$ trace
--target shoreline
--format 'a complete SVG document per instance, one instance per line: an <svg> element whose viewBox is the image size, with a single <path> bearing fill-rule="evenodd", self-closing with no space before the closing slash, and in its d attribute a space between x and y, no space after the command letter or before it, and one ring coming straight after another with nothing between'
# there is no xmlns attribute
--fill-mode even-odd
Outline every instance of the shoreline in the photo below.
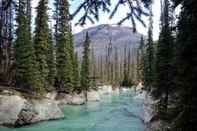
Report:
<svg viewBox="0 0 197 131"><path fill-rule="evenodd" d="M63 96L62 98L58 99L59 95L57 92L52 92L45 94L47 95L40 99L31 98L31 99L24 98L24 97L20 95L20 93L8 91L9 90L4 90L4 95L2 92L0 95L0 127L17 128L24 126L46 121L63 119L67 116L65 116L63 111L66 104L71 105L82 105L86 103L86 101L85 97L83 93L78 94L74 93L70 94L62 94ZM111 85L105 85L103 86L99 86L97 91L93 90L88 91L88 95L87 98L88 102L99 102L101 98L102 95L112 95L113 93L118 94L119 94L121 90L119 88L113 89Z"/></svg>

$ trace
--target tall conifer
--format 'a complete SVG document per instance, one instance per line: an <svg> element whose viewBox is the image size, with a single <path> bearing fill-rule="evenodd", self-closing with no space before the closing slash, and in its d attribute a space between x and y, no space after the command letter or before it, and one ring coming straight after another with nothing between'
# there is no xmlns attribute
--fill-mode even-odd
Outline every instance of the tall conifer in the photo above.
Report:
<svg viewBox="0 0 197 131"><path fill-rule="evenodd" d="M73 67L73 87L76 89L78 89L80 85L80 77L79 66L78 55L79 54L75 53Z"/></svg>
<svg viewBox="0 0 197 131"><path fill-rule="evenodd" d="M54 43L53 39L52 32L50 29L49 33L48 42L48 48L47 61L49 73L48 74L48 79L47 79L50 86L54 86L55 79L56 75L56 66L55 51Z"/></svg>
<svg viewBox="0 0 197 131"><path fill-rule="evenodd" d="M48 17L47 11L48 9L48 0L40 0L37 9L36 25L35 29L34 46L35 49L36 61L38 64L39 72L40 72L43 85L46 81L48 76L49 71L48 66L47 59L49 44L49 34Z"/></svg>
<svg viewBox="0 0 197 131"><path fill-rule="evenodd" d="M153 35L152 37L153 33L153 23L152 14L153 16L152 12L152 8L150 5L150 9L149 24L148 35L147 44L146 51L145 62L146 60L145 69L145 81L144 81L146 86L148 89L149 91L153 83L154 79L154 54L153 39Z"/></svg>
<svg viewBox="0 0 197 131"><path fill-rule="evenodd" d="M31 33L29 29L28 20L27 16L25 11L27 3L23 0L19 0L19 3L17 17L16 21L17 21L16 37L15 46L16 68L16 86L22 88L27 91L28 90L33 90L35 93L42 94L44 91L42 84L40 80L40 73L37 68L37 64L35 60L35 57L33 45L30 37L28 36L31 36Z"/></svg>
<svg viewBox="0 0 197 131"><path fill-rule="evenodd" d="M81 68L81 75L80 73L81 77L81 83L82 89L86 90L87 91L89 89L90 85L90 41L91 43L89 36L87 31L84 44L83 54L83 58Z"/></svg>
<svg viewBox="0 0 197 131"><path fill-rule="evenodd" d="M72 64L73 62L71 58L71 53L70 37L70 33L69 16L69 5L68 0L59 0L55 2L56 10L56 17L55 19L56 23L55 28L56 26L56 34L55 32L57 51L56 53L57 57L57 75L59 91L65 91L70 92L72 89L73 84L72 83L72 79L73 71Z"/></svg>
<svg viewBox="0 0 197 131"><path fill-rule="evenodd" d="M162 25L158 43L157 47L156 60L156 88L157 93L156 96L161 96L163 92L165 94L164 104L166 109L167 108L168 96L169 91L170 87L172 90L173 80L173 72L172 61L174 56L173 54L174 50L173 40L172 34L170 26L169 11L169 0L164 0L163 14L162 17L161 21Z"/></svg>

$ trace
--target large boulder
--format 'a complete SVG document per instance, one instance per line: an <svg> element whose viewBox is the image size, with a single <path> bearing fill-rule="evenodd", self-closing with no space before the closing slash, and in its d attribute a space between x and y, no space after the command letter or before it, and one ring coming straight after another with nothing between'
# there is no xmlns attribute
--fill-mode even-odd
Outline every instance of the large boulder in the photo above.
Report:
<svg viewBox="0 0 197 131"><path fill-rule="evenodd" d="M170 127L167 125L169 124L161 120L156 120L158 121L154 121L146 125L145 131L169 131Z"/></svg>
<svg viewBox="0 0 197 131"><path fill-rule="evenodd" d="M146 91L141 91L143 92L136 92L136 96L135 94L134 99L138 99L143 100L145 101L147 93Z"/></svg>
<svg viewBox="0 0 197 131"><path fill-rule="evenodd" d="M145 123L150 123L153 118L157 117L157 105L159 101L160 100L154 100L152 96L151 97L150 93L143 92L144 101L143 105L143 109L144 111L142 115L142 118Z"/></svg>
<svg viewBox="0 0 197 131"><path fill-rule="evenodd" d="M58 104L55 100L47 99L26 99L20 96L16 95L0 95L0 125L16 126L20 126L47 120L59 119L64 117L64 113L63 112L58 105Z"/></svg>
<svg viewBox="0 0 197 131"><path fill-rule="evenodd" d="M49 99L55 100L57 96L57 92L53 91L54 92L50 92L46 94L46 97Z"/></svg>
<svg viewBox="0 0 197 131"><path fill-rule="evenodd" d="M123 92L127 92L131 89L127 88L122 87L120 91Z"/></svg>
<svg viewBox="0 0 197 131"><path fill-rule="evenodd" d="M56 100L57 101L59 106L63 109L65 105L71 103L72 101L72 95L70 94L61 93L57 95Z"/></svg>
<svg viewBox="0 0 197 131"><path fill-rule="evenodd" d="M18 115L24 107L26 102L28 102L25 99L19 96L15 95L0 95L0 125L14 125L18 118Z"/></svg>
<svg viewBox="0 0 197 131"><path fill-rule="evenodd" d="M88 91L87 94L87 100L90 101L100 101L100 96L98 92L99 91L92 90L90 91Z"/></svg>
<svg viewBox="0 0 197 131"><path fill-rule="evenodd" d="M98 87L98 91L100 95L108 95L113 93L112 86L110 85L103 85L105 86L100 86Z"/></svg>
<svg viewBox="0 0 197 131"><path fill-rule="evenodd" d="M64 113L62 111L59 107L56 101L48 99L43 99L41 100L32 100L33 112L37 113L36 114L31 121L31 123L37 122L45 120L50 120L62 118L64 117Z"/></svg>
<svg viewBox="0 0 197 131"><path fill-rule="evenodd" d="M118 95L120 94L120 89L119 88L115 88L114 90L113 88L113 94Z"/></svg>
<svg viewBox="0 0 197 131"><path fill-rule="evenodd" d="M74 105L80 105L85 104L86 100L84 93L76 94L78 93L73 93L72 95L68 95L67 100L66 98L67 104Z"/></svg>
<svg viewBox="0 0 197 131"><path fill-rule="evenodd" d="M80 105L85 104L86 100L85 96L83 92L81 93L75 93L77 92L70 94L61 93L57 95L56 101L57 101L59 106L62 108L65 108L63 107L67 104L72 105Z"/></svg>
<svg viewBox="0 0 197 131"><path fill-rule="evenodd" d="M140 82L136 87L136 93L141 93L142 92L144 87L142 83Z"/></svg>

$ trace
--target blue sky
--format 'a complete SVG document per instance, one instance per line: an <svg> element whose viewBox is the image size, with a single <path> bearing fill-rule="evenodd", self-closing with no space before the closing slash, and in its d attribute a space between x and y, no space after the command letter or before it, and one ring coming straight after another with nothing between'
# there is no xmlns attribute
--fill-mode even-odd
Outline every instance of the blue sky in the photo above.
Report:
<svg viewBox="0 0 197 131"><path fill-rule="evenodd" d="M124 17L128 9L124 6L121 6L119 11L116 14L111 20L109 18L109 14L105 13L102 12L100 15L100 20L94 24L87 22L87 24L82 27L80 26L74 26L74 25L77 21L79 18L80 13L72 22L73 26L73 33L75 33L79 32L84 29L101 24L115 24L123 17ZM160 0L155 0L153 6L153 21L154 19L153 28L153 34L154 40L157 40L159 35L160 11ZM79 4L81 0L73 0L75 1L70 0L70 11L71 13L76 9ZM137 31L142 34L145 35L147 34L147 28L143 27L140 23L137 23ZM39 0L32 0L33 12L34 13L32 14L35 18L36 14L35 7L36 7ZM132 25L130 21L126 21L126 22L121 25L123 26L127 26L132 27ZM49 0L50 2L49 6L53 9L53 0ZM143 17L143 19L148 26L148 18ZM52 16L52 10L49 11L50 16Z"/></svg>

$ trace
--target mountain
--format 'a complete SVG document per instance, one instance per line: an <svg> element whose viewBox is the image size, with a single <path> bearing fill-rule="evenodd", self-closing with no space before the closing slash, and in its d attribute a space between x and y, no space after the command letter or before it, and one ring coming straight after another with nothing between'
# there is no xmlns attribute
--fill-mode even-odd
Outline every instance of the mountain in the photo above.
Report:
<svg viewBox="0 0 197 131"><path fill-rule="evenodd" d="M137 33L134 33L132 28L130 27L121 26L105 24L101 24L103 25L100 25L86 29L76 34L74 34L74 39L76 50L81 57L81 55L83 47L83 43L85 36L86 32L88 32L91 39L91 44L92 42L91 48L92 46L94 50L94 54L97 56L105 55L107 51L106 52L106 47L109 47L110 40L112 48L117 48L120 54L121 54L124 52L124 48L130 49L132 50L138 48L140 40L141 34Z"/></svg>

